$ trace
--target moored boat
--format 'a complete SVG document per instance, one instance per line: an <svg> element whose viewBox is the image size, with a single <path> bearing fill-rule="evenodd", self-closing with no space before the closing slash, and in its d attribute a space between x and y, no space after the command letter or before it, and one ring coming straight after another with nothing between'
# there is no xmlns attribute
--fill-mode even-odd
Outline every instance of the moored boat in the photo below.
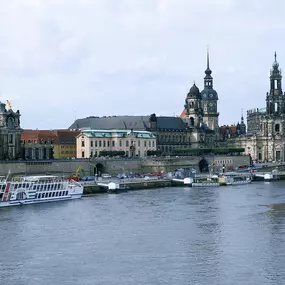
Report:
<svg viewBox="0 0 285 285"><path fill-rule="evenodd" d="M226 173L223 175L219 177L219 182L221 186L234 185L242 185L251 183L251 175L244 173L236 173L232 172L234 173Z"/></svg>
<svg viewBox="0 0 285 285"><path fill-rule="evenodd" d="M195 177L193 183L192 182L192 187L216 187L220 186L220 184L218 180L218 176L214 175L212 176L205 176Z"/></svg>
<svg viewBox="0 0 285 285"><path fill-rule="evenodd" d="M81 198L83 191L83 186L79 183L75 181L71 180L71 181L61 179L56 176L44 175L46 176L31 176L17 177L10 181L8 179L9 174L6 179L2 179L0 182L0 208L3 207L31 204L55 201L60 201Z"/></svg>

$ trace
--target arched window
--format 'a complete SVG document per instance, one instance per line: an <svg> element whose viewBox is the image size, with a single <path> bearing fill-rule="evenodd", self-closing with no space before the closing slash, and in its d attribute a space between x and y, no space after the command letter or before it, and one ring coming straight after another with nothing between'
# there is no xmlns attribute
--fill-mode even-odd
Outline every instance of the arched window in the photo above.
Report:
<svg viewBox="0 0 285 285"><path fill-rule="evenodd" d="M194 118L192 117L190 117L190 127L194 127Z"/></svg>
<svg viewBox="0 0 285 285"><path fill-rule="evenodd" d="M9 117L8 120L8 129L13 129L14 127L14 119L11 117Z"/></svg>
<svg viewBox="0 0 285 285"><path fill-rule="evenodd" d="M275 132L280 132L280 126L281 125L277 124L275 126Z"/></svg>

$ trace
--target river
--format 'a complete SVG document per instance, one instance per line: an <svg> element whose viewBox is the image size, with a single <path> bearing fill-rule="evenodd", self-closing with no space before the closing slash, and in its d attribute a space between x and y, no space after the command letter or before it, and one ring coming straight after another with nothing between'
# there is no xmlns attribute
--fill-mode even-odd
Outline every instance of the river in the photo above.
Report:
<svg viewBox="0 0 285 285"><path fill-rule="evenodd" d="M105 194L85 198L75 201L58 202L18 207L0 209L0 284L6 285L93 284L123 285L134 284L195 284L199 285L274 284L285 284L285 182L266 182L240 186L213 188L185 188L181 187L134 191L117 195Z"/></svg>

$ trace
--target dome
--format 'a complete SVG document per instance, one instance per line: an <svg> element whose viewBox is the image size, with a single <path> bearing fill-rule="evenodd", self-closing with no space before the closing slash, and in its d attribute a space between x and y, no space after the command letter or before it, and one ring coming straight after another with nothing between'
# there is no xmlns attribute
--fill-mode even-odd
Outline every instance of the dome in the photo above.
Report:
<svg viewBox="0 0 285 285"><path fill-rule="evenodd" d="M188 97L198 97L196 98L200 97L200 92L199 88L195 85L195 82L192 87L190 89L188 95Z"/></svg>
<svg viewBox="0 0 285 285"><path fill-rule="evenodd" d="M202 99L207 100L218 100L218 95L216 91L214 89L210 88L206 88L202 91L201 92Z"/></svg>

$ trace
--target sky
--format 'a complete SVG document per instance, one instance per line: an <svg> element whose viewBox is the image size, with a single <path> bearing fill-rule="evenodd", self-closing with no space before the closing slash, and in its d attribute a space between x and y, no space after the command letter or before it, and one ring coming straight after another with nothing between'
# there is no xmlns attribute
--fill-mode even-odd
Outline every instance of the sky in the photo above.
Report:
<svg viewBox="0 0 285 285"><path fill-rule="evenodd" d="M219 96L218 107L220 125L237 123L240 119L242 109L246 117L246 110L264 107L266 94L269 88L269 72L272 66L275 50L281 69L285 64L285 0L103 0L0 0L0 101L10 100L14 111L19 109L21 113L21 128L53 129L68 128L77 119L89 116L144 115L155 113L162 116L179 116L183 110L186 96L193 82L202 90L206 59L207 45L210 51L210 66L214 80L214 87Z"/></svg>

